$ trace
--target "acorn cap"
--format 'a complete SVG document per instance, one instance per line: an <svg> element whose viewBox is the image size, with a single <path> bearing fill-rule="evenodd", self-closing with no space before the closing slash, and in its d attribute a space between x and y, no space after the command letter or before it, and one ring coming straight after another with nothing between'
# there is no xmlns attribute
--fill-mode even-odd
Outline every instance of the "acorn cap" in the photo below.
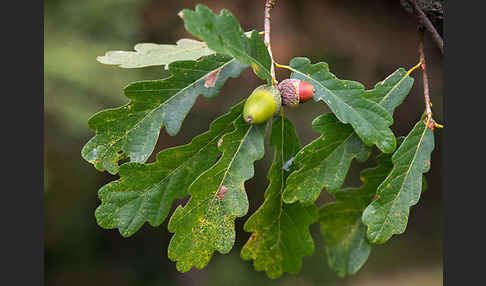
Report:
<svg viewBox="0 0 486 286"><path fill-rule="evenodd" d="M294 107L298 105L299 103L299 94L298 96L299 84L300 80L294 79L286 79L284 80L278 84L278 88L280 92L282 100L282 104L287 106Z"/></svg>
<svg viewBox="0 0 486 286"><path fill-rule="evenodd" d="M280 92L282 99L282 104L291 107L296 107L299 103L303 103L307 101L312 98L313 98L314 90L313 86L310 83L296 79L286 79L278 84L278 88Z"/></svg>

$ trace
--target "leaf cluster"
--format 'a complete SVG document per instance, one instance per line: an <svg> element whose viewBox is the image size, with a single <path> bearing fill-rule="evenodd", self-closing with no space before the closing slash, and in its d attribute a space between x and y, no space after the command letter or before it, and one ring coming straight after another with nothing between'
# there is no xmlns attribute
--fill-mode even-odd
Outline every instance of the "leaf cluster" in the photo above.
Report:
<svg viewBox="0 0 486 286"><path fill-rule="evenodd" d="M155 65L164 66L172 76L163 79L135 82L124 88L124 95L131 100L124 106L99 112L88 121L89 127L97 133L82 149L81 156L100 171L119 174L120 178L100 188L98 195L101 202L95 212L97 223L105 229L117 229L124 238L133 235L146 222L155 227L160 225L167 217L175 199L190 198L184 206L179 205L169 219L168 230L174 234L168 248L168 256L181 272L206 266L215 252L228 253L235 243L235 220L246 215L249 210L245 182L254 176L254 162L265 155L264 135L270 130L270 145L274 152L274 159L267 176L269 184L264 194L264 202L244 224L244 230L252 234L240 252L244 260L252 260L256 270L265 271L270 278L280 277L284 273L299 273L304 257L313 254L315 247L309 228L313 223L319 223L330 267L341 277L356 273L367 260L373 245L386 242L395 234L403 233L407 224L410 207L418 203L424 183L423 176L430 168L430 155L434 147L433 131L427 127L429 118L420 119L407 137L397 139L391 130L394 110L404 101L413 84L412 71L400 68L368 91L360 82L338 79L324 62L312 64L308 58L298 57L291 60L288 67L292 72L290 77L311 83L315 89L314 103L327 105L331 111L314 119L311 126L322 135L305 146L301 146L293 123L281 113L265 124L249 125L241 116L244 100L211 123L208 131L194 138L189 144L161 150L153 163L146 163L147 158L152 154L162 127L171 135L177 134L184 119L200 94L210 99L216 96L229 77L237 78L244 69L251 66L256 76L272 84L270 72L271 58L260 34L255 30L245 33L236 18L224 8L218 16L204 5L197 5L195 10L182 10L180 15L188 32L202 41L183 39L174 45L138 44L133 52L112 51L97 59L102 63L117 65L124 68L138 68ZM362 186L355 188L342 188L353 159L363 162L368 161L375 145L381 154L376 157L377 166L361 171ZM318 207L315 203L323 190L334 196L336 200ZM122 158L130 161L119 165Z"/></svg>

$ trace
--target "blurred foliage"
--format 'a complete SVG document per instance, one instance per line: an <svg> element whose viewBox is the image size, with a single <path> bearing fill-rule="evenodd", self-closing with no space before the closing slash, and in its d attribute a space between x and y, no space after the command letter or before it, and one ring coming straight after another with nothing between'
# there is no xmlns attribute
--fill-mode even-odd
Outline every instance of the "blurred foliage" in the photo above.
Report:
<svg viewBox="0 0 486 286"><path fill-rule="evenodd" d="M192 8L200 1L216 11L227 7L240 20L244 29L263 28L263 1L183 0L106 0L102 1L44 0L44 19L44 219L45 285L358 285L442 285L442 148L441 131L435 132L437 148L433 151L431 171L426 175L429 187L418 205L412 208L406 232L390 240L387 244L374 247L369 260L357 275L341 280L328 267L318 225L313 225L310 230L317 246L313 256L304 258L302 271L297 275L285 275L277 280L269 280L263 272L256 272L250 262L240 259L239 251L250 235L242 230L243 224L263 201L263 194L268 183L266 176L273 154L270 150L255 166L255 177L246 183L250 206L248 215L236 221L237 238L235 246L229 255L216 254L206 269L180 274L166 255L170 234L166 222L156 229L145 224L134 237L122 238L116 230L104 230L95 223L94 210L98 206L97 189L118 177L97 171L80 157L80 149L94 133L87 126L88 118L100 110L125 104L127 100L121 90L132 81L163 78L168 74L160 67L125 69L101 64L95 59L109 50L131 50L138 42L174 43L181 38L189 37L176 13L185 8ZM399 1L370 0L364 5L358 0L328 1L279 1L272 18L272 42L273 52L279 63L285 64L294 56L307 56L313 61L326 61L338 78L360 80L368 89L399 67L409 68L417 62L415 22L401 7ZM239 78L229 80L218 97L212 100L199 98L175 137L162 132L156 150L187 143L195 136L207 130L210 122L245 97L262 82L248 71ZM424 109L420 73L414 73L416 81L411 93L395 113L393 130L397 136L407 134ZM285 112L295 125L302 144L306 144L319 135L311 127L312 118L329 111L322 105L308 103L300 108ZM426 42L434 116L440 123L442 118L442 60L431 42ZM372 166L373 162L362 164L354 162L345 186L359 186L359 171L364 167ZM328 201L331 197L323 193L317 204ZM281 81L289 72L276 70Z"/></svg>
<svg viewBox="0 0 486 286"><path fill-rule="evenodd" d="M45 1L44 46L44 78L45 110L48 117L52 116L57 121L64 123L60 126L73 136L86 136L88 131L86 127L88 118L104 106L111 107L122 105L128 100L122 96L122 88L133 81L145 79L154 79L167 76L166 72L159 67L145 69L125 70L100 64L95 60L97 56L102 55L109 49L119 49L132 50L129 40L136 39L139 32L140 21L134 12L138 10L143 2L134 0L114 1L54 1ZM127 18L134 22L127 25Z"/></svg>

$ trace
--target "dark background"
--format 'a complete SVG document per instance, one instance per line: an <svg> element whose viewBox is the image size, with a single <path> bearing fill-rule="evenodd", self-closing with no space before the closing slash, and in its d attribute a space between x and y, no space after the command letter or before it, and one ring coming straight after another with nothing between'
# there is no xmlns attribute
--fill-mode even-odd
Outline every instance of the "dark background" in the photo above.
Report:
<svg viewBox="0 0 486 286"><path fill-rule="evenodd" d="M253 270L252 262L239 259L239 252L249 235L242 230L243 223L261 203L267 183L266 174L272 159L272 152L268 152L262 160L256 162L256 176L246 183L250 206L248 215L236 220L237 238L233 249L229 255L215 254L207 268L179 274L174 265L167 257L167 248L171 235L166 229L167 221L157 228L146 225L131 238L122 238L116 230L105 230L96 225L94 211L98 204L97 189L118 177L97 171L80 157L80 149L94 134L87 126L88 118L100 110L125 104L127 100L122 94L123 87L136 80L164 78L168 75L159 67L140 69L123 69L98 63L95 58L110 50L131 50L138 42L174 43L180 38L191 37L184 29L182 20L175 14L185 8L193 9L196 3L203 3L216 12L223 8L229 9L239 20L245 30L263 29L263 1L161 1L109 0L101 1L45 0L44 5L44 263L46 285L249 285L278 284L287 285L442 285L442 150L441 129L435 131L436 147L432 155L432 168L426 175L429 188L422 196L419 204L412 208L406 232L373 249L368 261L356 276L339 280L328 267L317 223L310 228L317 247L313 256L304 258L303 268L298 275L285 274L278 280L269 280L264 273ZM399 1L282 1L273 10L272 25L272 45L274 57L279 63L286 64L295 56L307 56L314 62L325 61L339 78L357 80L370 88L400 67L409 68L418 62L416 19L402 8ZM230 79L216 98L210 101L200 98L185 120L179 133L172 137L162 131L156 150L188 143L196 135L207 130L210 122L245 97L262 82L247 69L238 79ZM397 136L407 134L424 110L421 74L418 70L411 75L417 80L405 102L395 112L395 123L392 128ZM443 72L443 58L427 33L426 52L434 118L442 124ZM311 129L312 118L329 111L323 104L307 103L299 108L285 112L297 127L303 145L320 135ZM359 186L359 170L368 165L354 162L345 186ZM277 69L277 76L280 81L288 76L288 71ZM323 193L317 204L331 199Z"/></svg>

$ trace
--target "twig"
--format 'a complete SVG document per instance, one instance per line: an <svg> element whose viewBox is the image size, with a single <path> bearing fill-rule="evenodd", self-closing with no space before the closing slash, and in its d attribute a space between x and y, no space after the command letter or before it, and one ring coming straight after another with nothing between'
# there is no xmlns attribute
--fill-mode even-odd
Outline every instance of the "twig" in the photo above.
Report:
<svg viewBox="0 0 486 286"><path fill-rule="evenodd" d="M419 21L431 34L433 39L443 55L444 54L443 45L443 40L431 22L419 6L415 0L407 0L411 5L413 9L415 14Z"/></svg>
<svg viewBox="0 0 486 286"><path fill-rule="evenodd" d="M419 44L419 52L422 71L423 79L424 97L425 101L426 113L429 117L429 114L432 115L430 100L429 93L429 86L427 73L425 56L424 47L424 30L423 26L419 26L418 30Z"/></svg>
<svg viewBox="0 0 486 286"><path fill-rule="evenodd" d="M425 112L427 116L427 120L426 124L429 129L434 130L434 127L443 128L443 125L436 123L432 116L432 109L431 111L432 104L430 100L429 91L429 85L427 73L425 56L424 47L424 27L420 23L418 28L419 48L419 52L423 78L423 86L424 90L425 108L426 108Z"/></svg>
<svg viewBox="0 0 486 286"><path fill-rule="evenodd" d="M277 0L265 0L264 21L264 42L267 47L268 52L271 58L271 70L272 84L274 85L278 84L276 79L274 61L271 49L270 38L270 27L271 11L275 5Z"/></svg>

